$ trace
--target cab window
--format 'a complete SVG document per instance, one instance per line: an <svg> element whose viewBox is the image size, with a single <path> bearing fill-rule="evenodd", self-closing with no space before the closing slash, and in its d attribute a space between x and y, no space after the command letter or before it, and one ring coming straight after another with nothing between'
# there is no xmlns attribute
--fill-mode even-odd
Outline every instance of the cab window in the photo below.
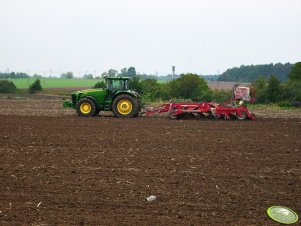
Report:
<svg viewBox="0 0 301 226"><path fill-rule="evenodd" d="M120 90L124 90L128 89L128 82L125 80L109 80L108 87L109 90L114 91Z"/></svg>

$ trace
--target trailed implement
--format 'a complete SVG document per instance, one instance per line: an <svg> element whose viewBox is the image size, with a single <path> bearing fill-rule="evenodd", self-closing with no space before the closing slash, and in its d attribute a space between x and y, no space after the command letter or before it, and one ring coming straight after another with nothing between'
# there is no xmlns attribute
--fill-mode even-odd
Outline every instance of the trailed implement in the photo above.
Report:
<svg viewBox="0 0 301 226"><path fill-rule="evenodd" d="M177 119L189 116L199 117L201 118L205 117L214 118L246 120L248 119L253 120L257 118L248 110L245 104L247 102L255 102L255 90L251 87L246 86L234 85L232 92L232 98L229 100L220 104L212 102L178 102L166 103L159 106L155 108L151 108L146 111L146 115L151 115L157 113L164 113L168 112L170 119Z"/></svg>

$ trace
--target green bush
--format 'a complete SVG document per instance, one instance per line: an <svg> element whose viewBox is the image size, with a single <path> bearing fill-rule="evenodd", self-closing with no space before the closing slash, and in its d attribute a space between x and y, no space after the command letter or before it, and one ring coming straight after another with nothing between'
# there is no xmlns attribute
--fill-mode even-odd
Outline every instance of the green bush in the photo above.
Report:
<svg viewBox="0 0 301 226"><path fill-rule="evenodd" d="M16 91L16 87L13 82L6 80L0 80L0 93L15 93Z"/></svg>
<svg viewBox="0 0 301 226"><path fill-rule="evenodd" d="M290 81L301 81L301 62L296 62L298 63L295 63L290 72L288 76Z"/></svg>
<svg viewBox="0 0 301 226"><path fill-rule="evenodd" d="M37 80L32 84L29 86L28 92L32 94L36 93L37 91L41 91L42 89L42 85L41 87L40 81L39 79L35 79Z"/></svg>
<svg viewBox="0 0 301 226"><path fill-rule="evenodd" d="M227 101L227 100L231 99L231 92L228 90L213 90L212 94L212 98L211 101L220 103L221 102Z"/></svg>
<svg viewBox="0 0 301 226"><path fill-rule="evenodd" d="M197 75L196 74L192 74L188 73L190 74L182 74L180 78L173 80L167 84L168 93L169 97L173 98L177 98L190 99L194 101L210 101L212 97L212 92L209 88L205 80Z"/></svg>
<svg viewBox="0 0 301 226"><path fill-rule="evenodd" d="M140 78L138 76L134 76L134 78L133 76L129 82L129 87L130 89L135 91L139 93L140 94L142 94L142 87Z"/></svg>
<svg viewBox="0 0 301 226"><path fill-rule="evenodd" d="M148 99L152 100L161 99L166 99L165 89L164 88L164 84L161 84L156 81L158 80L152 79L141 80L141 87L142 89L141 94L148 97Z"/></svg>
<svg viewBox="0 0 301 226"><path fill-rule="evenodd" d="M282 101L278 103L278 106L283 108L292 107L292 106L291 102L287 101Z"/></svg>
<svg viewBox="0 0 301 226"><path fill-rule="evenodd" d="M105 82L101 81L102 82L98 82L92 87L95 88L106 88L106 86Z"/></svg>
<svg viewBox="0 0 301 226"><path fill-rule="evenodd" d="M277 78L277 77L273 75L269 78L268 83L268 85L266 89L266 98L269 102L276 103L282 100L281 95L282 97L283 91L283 89L281 83Z"/></svg>

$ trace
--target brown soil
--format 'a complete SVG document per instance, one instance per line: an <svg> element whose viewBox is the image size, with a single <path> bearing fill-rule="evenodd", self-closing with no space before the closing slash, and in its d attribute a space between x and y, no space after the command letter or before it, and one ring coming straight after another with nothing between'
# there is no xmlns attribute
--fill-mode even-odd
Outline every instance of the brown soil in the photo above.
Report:
<svg viewBox="0 0 301 226"><path fill-rule="evenodd" d="M266 209L272 205L286 205L301 214L301 119L259 119L255 121L193 120L171 120L157 117L130 119L120 119L111 117L79 118L71 111L62 111L59 100L6 100L0 100L0 225L173 225L277 225L266 216ZM157 200L151 204L144 201L150 195L157 195Z"/></svg>

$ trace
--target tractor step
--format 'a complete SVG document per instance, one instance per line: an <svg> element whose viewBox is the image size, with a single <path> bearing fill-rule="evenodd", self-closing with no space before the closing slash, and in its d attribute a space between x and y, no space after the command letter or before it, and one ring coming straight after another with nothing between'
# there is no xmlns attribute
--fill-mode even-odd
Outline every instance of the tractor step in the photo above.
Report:
<svg viewBox="0 0 301 226"><path fill-rule="evenodd" d="M111 101L106 101L104 107L104 111L110 111Z"/></svg>

